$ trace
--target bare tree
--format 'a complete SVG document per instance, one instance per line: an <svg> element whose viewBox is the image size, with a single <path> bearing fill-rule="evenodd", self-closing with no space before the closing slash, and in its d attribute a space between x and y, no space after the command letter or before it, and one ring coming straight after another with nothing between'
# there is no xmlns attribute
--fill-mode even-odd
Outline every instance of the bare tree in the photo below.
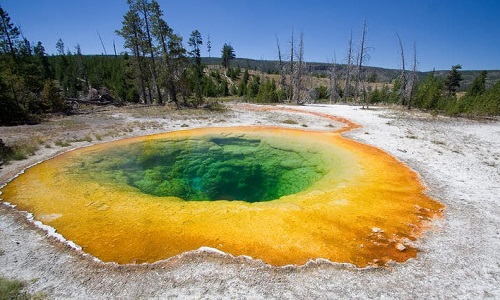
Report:
<svg viewBox="0 0 500 300"><path fill-rule="evenodd" d="M286 89L286 72L283 60L282 59L282 55L280 46L279 41L277 36L276 34L276 39L278 54L279 71L281 76L280 81L280 87L282 91L285 91Z"/></svg>
<svg viewBox="0 0 500 300"><path fill-rule="evenodd" d="M298 48L296 54L296 59L297 61L294 66L292 76L293 80L293 85L292 89L294 90L294 99L297 104L304 104L304 99L301 93L303 89L303 78L305 71L305 64L303 58L304 51L303 38L303 33L301 33Z"/></svg>
<svg viewBox="0 0 500 300"><path fill-rule="evenodd" d="M334 57L330 71L329 77L330 81L330 104L337 102L339 96L337 88L338 75L337 68L336 57L334 53Z"/></svg>
<svg viewBox="0 0 500 300"><path fill-rule="evenodd" d="M407 106L409 111L411 108L411 102L413 97L414 89L416 84L417 78L417 57L416 42L414 42L413 62L412 75L410 80L409 89L408 106Z"/></svg>
<svg viewBox="0 0 500 300"><path fill-rule="evenodd" d="M404 49L402 41L398 33L397 36L399 43L401 54L402 65L402 69L400 77L400 84L399 95L401 103L401 105L405 105L406 103L406 97L407 79L405 67L405 62Z"/></svg>
<svg viewBox="0 0 500 300"><path fill-rule="evenodd" d="M351 75L350 73L352 65L353 58L352 53L352 30L351 33L348 45L348 52L346 70L346 78L344 92L343 96L344 100L344 102L347 102L351 91Z"/></svg>
<svg viewBox="0 0 500 300"><path fill-rule="evenodd" d="M294 71L294 51L295 47L294 40L294 31L292 27L292 34L290 44L291 44L290 49L290 75L291 81L290 85L289 98L290 101L293 101L294 97L294 89L296 85L294 81L294 75L293 77Z"/></svg>
<svg viewBox="0 0 500 300"><path fill-rule="evenodd" d="M362 35L361 40L359 52L357 62L356 81L355 82L355 97L354 101L356 102L358 101L359 91L359 87L360 83L362 84L363 94L363 108L364 108L366 104L366 108L368 108L368 106L366 102L366 91L364 83L365 82L361 83L362 77L361 79L361 74L364 58L365 52L365 48L366 26L366 18L364 18L363 25Z"/></svg>

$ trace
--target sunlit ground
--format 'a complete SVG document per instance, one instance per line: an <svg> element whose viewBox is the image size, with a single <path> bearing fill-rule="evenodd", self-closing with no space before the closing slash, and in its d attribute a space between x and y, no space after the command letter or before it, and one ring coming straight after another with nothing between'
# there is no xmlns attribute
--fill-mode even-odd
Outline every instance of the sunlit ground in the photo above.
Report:
<svg viewBox="0 0 500 300"><path fill-rule="evenodd" d="M273 265L303 264L312 259L323 258L335 262L353 263L357 266L383 265L390 261L402 262L418 254L413 244L433 217L440 215L443 205L426 196L417 175L403 164L381 150L349 140L335 133L263 127L233 127L189 130L129 139L82 148L59 156L31 168L2 189L4 200L17 205L19 209L33 212L35 219L55 228L66 238L81 246L84 251L106 262L131 263L153 262L203 247L212 247L233 255L246 255Z"/></svg>

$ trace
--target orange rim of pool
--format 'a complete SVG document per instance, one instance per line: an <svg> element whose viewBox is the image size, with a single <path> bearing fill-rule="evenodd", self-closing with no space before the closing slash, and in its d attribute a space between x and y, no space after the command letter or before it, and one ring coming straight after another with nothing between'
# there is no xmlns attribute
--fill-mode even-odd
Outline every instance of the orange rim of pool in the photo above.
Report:
<svg viewBox="0 0 500 300"><path fill-rule="evenodd" d="M70 151L31 167L3 187L2 198L19 209L33 214L34 219L54 228L67 240L76 243L85 252L105 262L115 262L120 264L151 263L204 247L210 247L235 256L245 255L274 266L303 265L310 260L323 259L339 263L349 263L359 267L385 265L389 262L403 262L417 256L416 242L433 218L441 216L444 206L425 194L425 189L417 174L395 158L380 149L345 138L341 134L345 129L333 132L249 126L184 130L107 142Z"/></svg>

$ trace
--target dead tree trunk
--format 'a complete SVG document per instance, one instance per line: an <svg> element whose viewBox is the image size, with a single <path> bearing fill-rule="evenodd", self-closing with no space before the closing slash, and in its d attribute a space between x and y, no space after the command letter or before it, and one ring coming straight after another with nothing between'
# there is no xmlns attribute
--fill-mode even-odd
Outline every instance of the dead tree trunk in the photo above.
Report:
<svg viewBox="0 0 500 300"><path fill-rule="evenodd" d="M349 98L351 90L351 75L350 73L352 65L352 30L351 33L349 41L348 52L348 53L346 69L346 78L344 92L343 96L344 100L344 102L347 102Z"/></svg>
<svg viewBox="0 0 500 300"><path fill-rule="evenodd" d="M335 103L336 103L338 98L337 85L337 67L335 55L334 54L334 58L330 72L330 77L329 75L330 83L330 104Z"/></svg>
<svg viewBox="0 0 500 300"><path fill-rule="evenodd" d="M366 18L365 18L363 23L363 27L361 40L360 51L358 58L356 75L355 90L355 97L354 101L356 102L358 101L359 91L359 85L361 81L361 71L363 64L363 60L365 53L364 54L365 49L365 45L366 25ZM363 108L365 107L366 101L365 93L363 93L364 97L363 102ZM368 108L367 104L365 108Z"/></svg>
<svg viewBox="0 0 500 300"><path fill-rule="evenodd" d="M417 80L417 73L416 75L417 67L417 55L416 44L414 41L414 49L412 75L410 83L409 93L408 102L408 110L412 109L411 108L412 101L414 90L415 85Z"/></svg>
<svg viewBox="0 0 500 300"><path fill-rule="evenodd" d="M279 42L278 38L276 35L277 48L278 52L279 66L279 70L281 78L280 79L280 88L282 91L286 91L286 74L284 64L282 60L282 56Z"/></svg>
<svg viewBox="0 0 500 300"><path fill-rule="evenodd" d="M406 88L407 82L406 77L405 62L404 49L403 44L399 35L398 33L397 35L398 39L401 53L402 67L401 76L400 74L401 86L399 92L400 99L401 103L401 105L405 105L406 103Z"/></svg>
<svg viewBox="0 0 500 300"><path fill-rule="evenodd" d="M294 72L292 77L294 78L294 92L295 102L298 104L304 104L303 99L301 99L301 92L303 88L303 84L304 66L303 56L304 52L303 41L303 33L301 33L300 38L298 49L296 56L297 62L295 65Z"/></svg>
<svg viewBox="0 0 500 300"><path fill-rule="evenodd" d="M290 102L293 101L294 97L294 90L296 83L295 85L294 78L294 50L295 46L294 43L294 32L292 28L291 44L290 61L290 81L291 79L290 87L290 91L289 98Z"/></svg>

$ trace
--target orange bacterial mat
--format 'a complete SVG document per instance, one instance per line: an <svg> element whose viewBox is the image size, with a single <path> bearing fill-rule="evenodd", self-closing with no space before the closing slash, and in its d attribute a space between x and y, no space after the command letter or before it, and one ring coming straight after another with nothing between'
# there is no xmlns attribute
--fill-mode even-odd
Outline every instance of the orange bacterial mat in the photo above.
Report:
<svg viewBox="0 0 500 300"><path fill-rule="evenodd" d="M187 130L121 140L78 149L58 156L30 168L2 188L3 200L16 205L18 209L34 213L35 219L54 228L68 240L75 242L84 251L103 261L123 264L153 262L203 247L211 247L233 255L246 255L275 266L300 265L317 258L364 267L371 265L384 265L390 261L403 262L418 255L413 244L433 217L441 215L443 205L427 196L417 174L395 158L376 148L342 137L340 132L320 132L270 127L231 127ZM169 141L180 141L183 146L169 154L180 153L187 147L217 152L232 162L232 166L218 165L219 170L203 169L213 157L204 158L198 162L177 163L179 156L166 157L159 163L154 160L154 150L162 145L166 149L173 149ZM244 189L249 189L250 201L239 201ZM145 158L133 151L138 144ZM137 169L138 162L146 164L149 168ZM203 149L200 141L213 143ZM179 195L193 197L190 202ZM232 167L243 173L231 173ZM357 126L349 121L350 128ZM114 152L119 158L111 158Z"/></svg>

